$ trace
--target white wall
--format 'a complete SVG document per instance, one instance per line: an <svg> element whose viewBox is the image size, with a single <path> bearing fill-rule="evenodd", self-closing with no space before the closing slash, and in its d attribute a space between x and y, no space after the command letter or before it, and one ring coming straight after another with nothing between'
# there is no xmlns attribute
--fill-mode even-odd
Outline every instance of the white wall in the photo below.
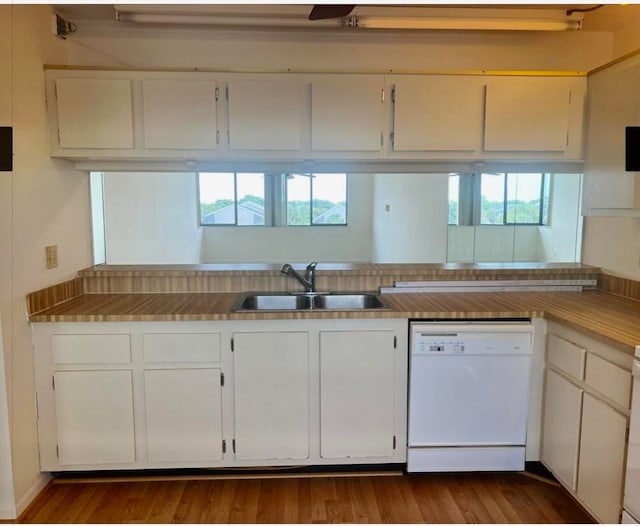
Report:
<svg viewBox="0 0 640 526"><path fill-rule="evenodd" d="M9 416L6 383L4 359L4 351L2 337L2 332L1 315L0 317L0 520L13 518L16 516L15 499L13 487L10 435Z"/></svg>
<svg viewBox="0 0 640 526"><path fill-rule="evenodd" d="M367 262L371 260L372 241L371 208L373 182L371 175L361 174L349 174L347 192L348 200L347 217L348 226L282 227L203 227L203 242L201 259L203 263L252 262L270 262L274 263L319 261L326 262Z"/></svg>
<svg viewBox="0 0 640 526"><path fill-rule="evenodd" d="M446 261L448 196L448 174L375 174L374 179L373 216L373 244L372 261L378 263L411 262L434 263L442 263Z"/></svg>
<svg viewBox="0 0 640 526"><path fill-rule="evenodd" d="M560 262L579 261L581 253L582 221L580 214L581 180L581 174L556 174L553 178L549 216L551 221L548 226L539 227L541 246L541 261Z"/></svg>
<svg viewBox="0 0 640 526"><path fill-rule="evenodd" d="M640 280L640 218L610 217L585 217L582 256L582 262L600 267L608 273L635 280Z"/></svg>
<svg viewBox="0 0 640 526"><path fill-rule="evenodd" d="M25 297L27 293L72 278L77 270L91 265L89 206L87 175L73 170L68 162L51 160L49 153L44 94L43 63L66 63L65 43L51 35L51 7L40 5L10 5L0 5L0 66L3 73L0 83L0 125L14 125L14 171L0 173L0 312L3 325L5 362L16 512L20 513L48 479L39 472L36 424L34 379L30 329L25 316ZM59 267L50 271L45 268L44 247L48 245L58 245Z"/></svg>
<svg viewBox="0 0 640 526"><path fill-rule="evenodd" d="M115 22L108 24L78 20L78 32L69 39L70 62L79 65L124 65L154 67L203 67L226 69L279 69L286 68L323 71L330 70L422 71L428 69L480 69L589 70L609 60L611 56L612 39L610 33L581 31L559 32L434 32L421 34L416 32L346 32L250 30L235 32L205 28L191 30L138 28L134 31L122 30Z"/></svg>
<svg viewBox="0 0 640 526"><path fill-rule="evenodd" d="M106 263L111 264L200 264L200 250L202 239L202 229L198 224L197 180L195 173L150 173L110 172L104 174L104 194Z"/></svg>

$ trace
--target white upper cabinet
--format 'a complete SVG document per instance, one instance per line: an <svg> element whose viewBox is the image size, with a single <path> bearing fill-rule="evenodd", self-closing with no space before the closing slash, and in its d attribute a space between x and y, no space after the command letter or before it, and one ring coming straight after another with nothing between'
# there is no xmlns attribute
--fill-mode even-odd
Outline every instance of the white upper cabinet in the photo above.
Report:
<svg viewBox="0 0 640 526"><path fill-rule="evenodd" d="M481 149L482 131L482 108L484 93L484 83L482 77L450 76L432 76L393 77L393 150L397 152L404 151L474 151Z"/></svg>
<svg viewBox="0 0 640 526"><path fill-rule="evenodd" d="M132 83L130 79L114 78L60 78L55 80L55 90L57 111L59 144L61 148L111 149L134 148L133 132Z"/></svg>
<svg viewBox="0 0 640 526"><path fill-rule="evenodd" d="M212 81L166 80L142 80L142 94L144 146L151 149L196 149L215 150L217 143L216 83Z"/></svg>
<svg viewBox="0 0 640 526"><path fill-rule="evenodd" d="M522 161L581 161L586 78L577 76L536 76L427 74L421 75L185 72L175 71L46 70L52 156L87 160L146 161L173 161L180 170L191 161L237 161L236 169L242 170L241 160L252 166L259 162L268 170L268 162L292 161L302 163L300 170L308 171L306 161L334 162L343 170L359 171L358 165L339 165L346 160L363 161L362 170L373 173L379 168L367 161L394 161L402 171L401 161L445 162Z"/></svg>
<svg viewBox="0 0 640 526"><path fill-rule="evenodd" d="M489 80L486 93L484 151L533 151L564 152L568 146L569 120L569 107L571 100L571 88L564 78L528 77L505 78L505 76Z"/></svg>
<svg viewBox="0 0 640 526"><path fill-rule="evenodd" d="M640 126L640 57L637 56L593 74L588 79L589 94L588 99L588 118L586 138L586 153L584 175L583 211L585 215L628 216L640 216L640 172L625 172L625 126Z"/></svg>
<svg viewBox="0 0 640 526"><path fill-rule="evenodd" d="M302 145L302 123L301 118L303 89L298 79L262 79L258 76L254 76L250 79L228 81L228 92L229 150L271 150L298 151Z"/></svg>
<svg viewBox="0 0 640 526"><path fill-rule="evenodd" d="M347 75L339 76L332 75L332 80L314 80L311 85L311 149L315 151L319 150L342 151L367 151L376 152L382 150L382 142L384 122L384 76L356 78Z"/></svg>

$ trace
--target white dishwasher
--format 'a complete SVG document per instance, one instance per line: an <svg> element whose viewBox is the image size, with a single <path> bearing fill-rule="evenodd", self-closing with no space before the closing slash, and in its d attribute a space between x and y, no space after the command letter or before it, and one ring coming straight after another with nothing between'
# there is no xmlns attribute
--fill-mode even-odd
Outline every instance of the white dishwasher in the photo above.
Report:
<svg viewBox="0 0 640 526"><path fill-rule="evenodd" d="M518 470L524 470L530 376L532 355L533 326L530 321L508 322L411 322L410 327L410 362L407 472Z"/></svg>

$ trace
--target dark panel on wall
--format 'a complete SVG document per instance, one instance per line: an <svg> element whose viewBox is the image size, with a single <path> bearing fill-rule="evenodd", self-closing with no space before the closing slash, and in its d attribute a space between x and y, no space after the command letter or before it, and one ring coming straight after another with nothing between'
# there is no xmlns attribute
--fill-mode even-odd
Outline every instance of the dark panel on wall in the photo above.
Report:
<svg viewBox="0 0 640 526"><path fill-rule="evenodd" d="M13 131L12 127L0 127L0 171L12 171L13 169Z"/></svg>
<svg viewBox="0 0 640 526"><path fill-rule="evenodd" d="M631 126L626 127L625 152L625 171L640 171L640 126Z"/></svg>

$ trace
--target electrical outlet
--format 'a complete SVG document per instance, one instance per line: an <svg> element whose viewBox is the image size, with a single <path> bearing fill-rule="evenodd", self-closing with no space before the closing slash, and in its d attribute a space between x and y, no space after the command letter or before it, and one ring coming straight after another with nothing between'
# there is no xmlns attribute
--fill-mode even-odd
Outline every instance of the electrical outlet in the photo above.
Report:
<svg viewBox="0 0 640 526"><path fill-rule="evenodd" d="M57 245L53 245L45 247L46 263L46 268L49 269L58 268L58 260Z"/></svg>

